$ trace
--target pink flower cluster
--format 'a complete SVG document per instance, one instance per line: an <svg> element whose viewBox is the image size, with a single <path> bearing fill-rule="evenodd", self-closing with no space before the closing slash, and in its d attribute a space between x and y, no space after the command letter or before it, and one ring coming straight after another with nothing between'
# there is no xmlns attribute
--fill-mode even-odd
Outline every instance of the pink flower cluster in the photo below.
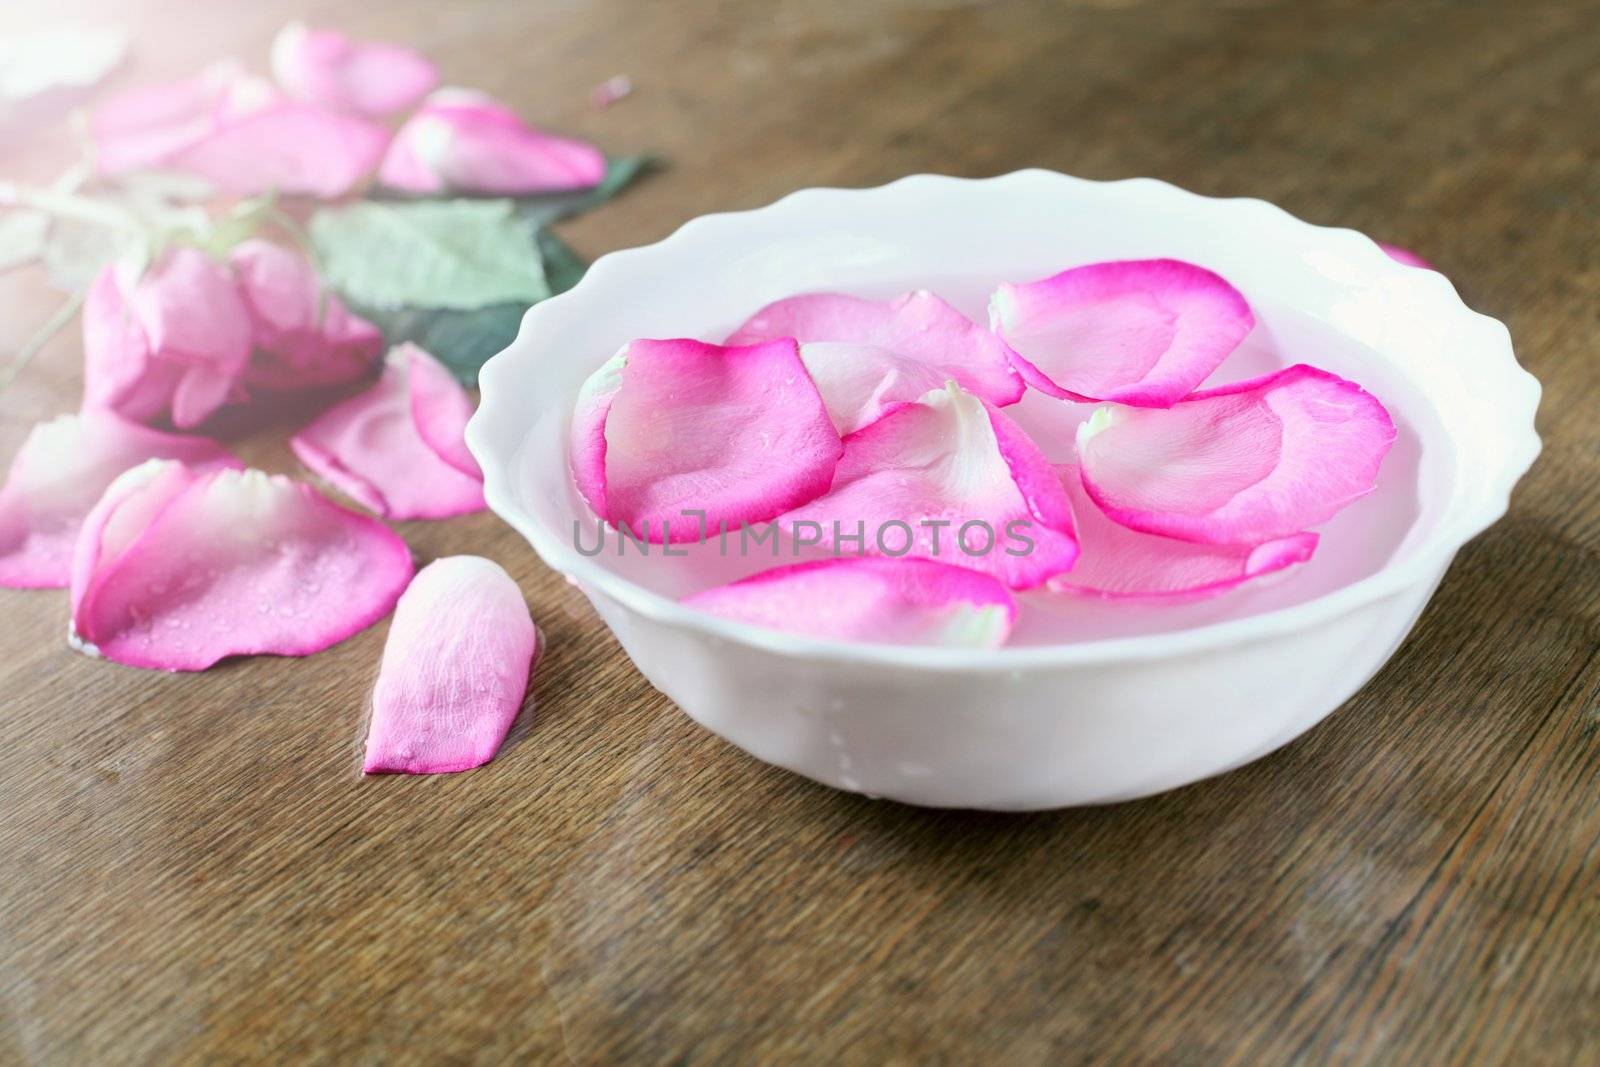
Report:
<svg viewBox="0 0 1600 1067"><path fill-rule="evenodd" d="M882 302L828 293L794 296L761 309L720 345L687 340L635 340L592 376L580 394L573 420L571 458L575 483L598 517L653 542L697 540L709 531L767 523L835 558L778 568L690 598L693 605L741 621L831 638L997 645L1009 634L1017 592L1159 602L1212 596L1310 559L1318 541L1314 528L1372 489L1396 430L1383 405L1353 382L1304 364L1206 390L1202 384L1253 330L1255 318L1245 296L1212 271L1174 259L1093 263L993 292L986 329L927 291ZM1026 396L1060 409L1031 435L1003 410Z"/></svg>
<svg viewBox="0 0 1600 1067"><path fill-rule="evenodd" d="M307 483L246 468L221 442L186 431L233 429L228 416L255 399L293 392L297 405L335 401L292 436L290 448L320 478L383 519L441 518L484 510L482 475L463 438L474 400L441 363L413 344L384 352L383 334L324 285L309 257L285 244L250 236L223 250L171 243L146 263L122 262L103 268L86 293L83 311L84 393L81 411L33 427L0 488L0 587L68 589L71 642L85 652L136 667L195 672L237 654L306 655L330 647L398 608L377 690L365 768L368 772L461 770L490 760L524 701L538 636L516 583L495 564L472 556L437 561L417 575L405 540L381 522L336 504ZM438 89L434 65L411 50L293 24L277 37L270 55L275 84L223 62L184 82L124 92L95 111L89 127L102 175L157 168L199 175L222 193L343 197L374 177L387 188L420 195L459 192L511 195L586 188L602 180L606 161L593 146L540 132L483 94ZM380 119L416 107L393 133Z"/></svg>

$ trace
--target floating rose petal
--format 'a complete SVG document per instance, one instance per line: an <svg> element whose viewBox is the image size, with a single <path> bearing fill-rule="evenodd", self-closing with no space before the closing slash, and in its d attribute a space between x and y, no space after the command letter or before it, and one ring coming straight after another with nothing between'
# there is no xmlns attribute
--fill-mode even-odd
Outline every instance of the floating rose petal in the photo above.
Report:
<svg viewBox="0 0 1600 1067"><path fill-rule="evenodd" d="M130 474L87 532L99 541L85 547L75 578L73 627L78 645L128 666L177 671L202 670L228 656L253 654L308 655L340 642L388 613L412 576L412 561L404 542L381 524L338 507L306 485L258 471L220 470L191 479L143 468Z"/></svg>
<svg viewBox="0 0 1600 1067"><path fill-rule="evenodd" d="M911 403L949 379L997 407L1016 403L1024 393L1024 383L1011 364L1013 355L1005 343L933 294L923 289L884 302L831 293L801 295L772 303L747 320L726 342L735 345L790 336L802 342L801 355L842 435L863 428L900 404Z"/></svg>
<svg viewBox="0 0 1600 1067"><path fill-rule="evenodd" d="M1438 271L1435 266L1417 254L1404 248L1390 244L1378 242L1380 248L1392 259L1403 264L1424 269Z"/></svg>
<svg viewBox="0 0 1600 1067"><path fill-rule="evenodd" d="M422 433L417 416L419 411L432 420L429 432L442 439L446 435L445 420L435 414L443 406L438 375L430 373L436 361L421 349L407 343L391 350L379 381L366 391L333 407L291 439L291 448L304 464L344 493L379 515L394 519L434 519L480 511L485 508L481 479L459 469L432 447Z"/></svg>
<svg viewBox="0 0 1600 1067"><path fill-rule="evenodd" d="M277 92L264 80L247 75L236 61L224 60L207 67L199 76L179 82L136 88L115 95L94 110L88 126L95 149L95 164L102 173L113 174L165 165L178 153L206 138L224 122L270 105L277 99Z"/></svg>
<svg viewBox="0 0 1600 1067"><path fill-rule="evenodd" d="M432 94L396 134L378 174L382 184L395 190L424 194L452 191L510 196L586 188L600 183L607 170L604 156L594 145L552 135L528 126L511 110L482 93L447 88Z"/></svg>
<svg viewBox="0 0 1600 1067"><path fill-rule="evenodd" d="M1085 493L1076 464L1060 465L1063 486L1072 500L1081 553L1072 572L1050 579L1049 590L1107 599L1199 599L1225 593L1246 581L1309 560L1319 538L1315 533L1300 533L1254 545L1206 545L1138 532L1108 519Z"/></svg>
<svg viewBox="0 0 1600 1067"><path fill-rule="evenodd" d="M73 547L82 523L104 491L124 471L154 457L176 458L198 466L238 464L219 443L203 438L164 433L129 422L109 411L86 411L76 415L64 415L34 427L14 459L0 495L0 586L19 588L59 588L68 586Z"/></svg>
<svg viewBox="0 0 1600 1067"><path fill-rule="evenodd" d="M867 427L890 412L915 401L932 390L940 388L950 378L940 368L903 357L888 349L840 342L814 342L800 345L801 359L821 394L832 422L842 437Z"/></svg>
<svg viewBox="0 0 1600 1067"><path fill-rule="evenodd" d="M144 422L167 414L179 429L196 426L236 394L250 353L251 321L228 270L195 248L177 247L139 275L130 263L106 266L90 288L83 311L85 362L85 408L109 408Z"/></svg>
<svg viewBox="0 0 1600 1067"><path fill-rule="evenodd" d="M1290 536L1327 520L1345 505L1373 490L1380 463L1395 438L1395 426L1380 402L1355 384L1310 366L1297 365L1266 376L1197 393L1166 411L1105 407L1080 426L1077 439L1084 489L1110 518L1133 529L1195 542L1252 545Z"/></svg>
<svg viewBox="0 0 1600 1067"><path fill-rule="evenodd" d="M223 191L240 195L272 193L306 195L333 200L349 193L376 169L390 140L389 130L371 120L302 102L274 103L222 124L202 138L176 152L165 161L170 167L204 177Z"/></svg>
<svg viewBox="0 0 1600 1067"><path fill-rule="evenodd" d="M537 632L519 587L499 565L477 556L457 556L437 560L418 573L399 601L389 632L374 693L363 773L448 773L482 766L494 757L522 706L538 644Z"/></svg>
<svg viewBox="0 0 1600 1067"><path fill-rule="evenodd" d="M382 42L357 42L334 30L312 30L299 21L286 25L273 40L269 61L275 79L293 98L345 111L381 116L410 108L438 84L438 69L422 55L410 49Z"/></svg>
<svg viewBox="0 0 1600 1067"><path fill-rule="evenodd" d="M994 577L962 567L921 558L846 557L783 566L686 598L686 604L730 620L808 636L846 641L993 648L1004 644L1017 613L1010 591Z"/></svg>
<svg viewBox="0 0 1600 1067"><path fill-rule="evenodd" d="M1078 553L1070 504L1051 465L1019 427L997 409L951 383L848 437L828 494L787 514L780 520L797 540L839 547L840 536L864 535L864 549L882 554L932 557L992 574L1014 589L1029 589L1072 567Z"/></svg>
<svg viewBox="0 0 1600 1067"><path fill-rule="evenodd" d="M250 316L255 351L244 377L248 384L273 389L313 388L346 384L366 376L383 351L383 337L377 326L349 312L337 295L324 289L309 259L295 250L262 239L250 239L237 246L230 255L241 296Z"/></svg>
<svg viewBox="0 0 1600 1067"><path fill-rule="evenodd" d="M694 541L701 533L699 521L683 512L703 510L708 530L767 521L826 492L844 448L791 339L746 346L721 346L690 340L636 340L591 376L580 393L572 429L572 468L579 489L598 515L654 543Z"/></svg>
<svg viewBox="0 0 1600 1067"><path fill-rule="evenodd" d="M1030 284L1000 286L990 301L991 326L1017 352L1016 366L1028 384L1051 396L1078 401L1108 400L1139 407L1168 407L1190 393L1232 352L1253 327L1254 316L1242 295L1217 274L1183 261L1159 259L1097 263L1075 268Z"/></svg>

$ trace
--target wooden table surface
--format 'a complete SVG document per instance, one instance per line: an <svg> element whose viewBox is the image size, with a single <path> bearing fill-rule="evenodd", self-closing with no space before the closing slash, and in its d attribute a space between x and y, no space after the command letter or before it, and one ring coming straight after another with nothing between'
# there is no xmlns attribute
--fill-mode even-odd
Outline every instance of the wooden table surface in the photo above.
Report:
<svg viewBox="0 0 1600 1067"><path fill-rule="evenodd" d="M696 727L639 677L588 606L493 515L401 527L421 558L468 551L499 559L523 585L549 643L532 702L496 763L466 775L362 780L357 761L384 623L311 660L256 659L172 678L86 660L65 647L65 594L0 592L0 1062L671 1062L1595 1063L1600 1056L1600 7L1593 3L1325 4L844 2L296 3L106 3L6 7L0 31L84 10L137 28L137 62L124 81L176 75L229 51L260 63L273 30L291 15L423 45L447 73L617 152L657 150L671 166L562 232L585 255L655 240L700 212L756 206L803 185L870 185L919 170L979 175L1038 165L1096 178L1157 175L1205 193L1263 196L1316 223L1348 225L1420 250L1454 278L1470 305L1508 322L1523 363L1544 382L1543 453L1503 521L1464 549L1410 640L1367 688L1312 733L1246 769L1147 801L1026 817L923 811L834 792L759 763ZM0 457L8 457L33 421L75 407L81 384L77 336L66 335L0 397ZM42 281L0 278L0 350L9 353L50 308ZM622 71L638 91L606 112L588 107L589 88ZM48 174L60 161L50 143L5 163L7 174ZM282 447L260 442L248 458L292 471Z"/></svg>

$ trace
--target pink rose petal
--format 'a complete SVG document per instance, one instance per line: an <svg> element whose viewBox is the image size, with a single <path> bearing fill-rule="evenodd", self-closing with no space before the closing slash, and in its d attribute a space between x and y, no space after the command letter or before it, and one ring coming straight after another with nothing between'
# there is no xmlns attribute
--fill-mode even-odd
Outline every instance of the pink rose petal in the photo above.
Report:
<svg viewBox="0 0 1600 1067"><path fill-rule="evenodd" d="M477 767L492 761L523 704L538 646L537 632L519 587L500 566L479 556L457 556L437 560L420 571L400 599L388 636L374 693L363 773L452 773Z"/></svg>
<svg viewBox="0 0 1600 1067"><path fill-rule="evenodd" d="M929 557L992 574L1014 589L1029 589L1072 567L1078 553L1070 504L1050 464L1016 424L997 409L951 383L848 437L828 494L781 517L782 525L799 539L820 538L820 544L842 550L842 539L864 532L863 551Z"/></svg>
<svg viewBox="0 0 1600 1067"><path fill-rule="evenodd" d="M137 277L127 264L105 267L90 288L83 311L85 362L85 408L109 408L135 420L148 421L169 414L176 427L187 428L202 422L234 395L250 354L250 318L228 270L194 248L178 246Z"/></svg>
<svg viewBox="0 0 1600 1067"><path fill-rule="evenodd" d="M597 109L605 109L630 95L633 90L633 83L627 75L618 74L595 86L590 95L591 105Z"/></svg>
<svg viewBox="0 0 1600 1067"><path fill-rule="evenodd" d="M1319 538L1315 533L1300 533L1254 545L1217 545L1199 544L1135 531L1108 519L1085 493L1076 464L1060 465L1062 483L1071 498L1081 553L1073 570L1048 581L1049 590L1105 599L1133 599L1194 600L1222 594L1249 580L1309 560Z"/></svg>
<svg viewBox="0 0 1600 1067"><path fill-rule="evenodd" d="M439 78L437 68L421 54L397 45L378 42L357 42L334 30L312 30L299 21L287 25L274 37L269 60L275 80L294 98L339 110L381 116L410 108L437 85Z"/></svg>
<svg viewBox="0 0 1600 1067"><path fill-rule="evenodd" d="M122 473L112 482L84 520L73 551L69 589L71 613L75 618L82 602L113 569L115 564L171 500L204 476L205 469L188 467L184 462L168 459L151 459ZM233 461L223 464L232 469L244 469L241 463Z"/></svg>
<svg viewBox="0 0 1600 1067"><path fill-rule="evenodd" d="M1395 438L1395 426L1382 405L1357 385L1311 366L1297 365L1266 376L1198 393L1164 411L1105 407L1078 428L1078 444L1083 484L1089 495L1112 520L1134 529L1195 542L1252 545L1293 535L1327 520L1346 504L1373 490L1380 463Z"/></svg>
<svg viewBox="0 0 1600 1067"><path fill-rule="evenodd" d="M220 444L204 438L163 433L128 421L110 412L88 411L75 415L64 415L34 427L17 453L0 493L0 586L19 588L60 588L68 586L73 547L82 523L104 491L121 473L154 457L175 458L200 466L237 463Z"/></svg>
<svg viewBox="0 0 1600 1067"><path fill-rule="evenodd" d="M995 648L1006 642L1017 612L1010 591L994 577L969 569L922 558L842 557L783 566L686 598L688 605L737 622L814 637L857 642Z"/></svg>
<svg viewBox="0 0 1600 1067"><path fill-rule="evenodd" d="M451 191L509 196L587 188L600 183L606 171L605 155L589 143L548 134L524 123L514 112L484 94L449 88L431 95L395 135L378 173L382 184L395 190L423 194Z"/></svg>
<svg viewBox="0 0 1600 1067"><path fill-rule="evenodd" d="M1028 384L1052 396L1075 401L1106 400L1139 407L1168 407L1190 393L1232 352L1254 326L1253 314L1242 295L1217 274L1183 261L1159 259L1097 263L1074 268L1035 283L999 286L990 303L991 326L1017 352L1016 366Z"/></svg>
<svg viewBox="0 0 1600 1067"><path fill-rule="evenodd" d="M380 523L337 507L308 486L258 471L220 470L197 477L171 496L166 478L128 479L98 530L102 544L84 551L98 563L80 574L73 623L77 642L87 650L128 666L175 671L202 670L229 656L255 654L308 655L340 642L388 613L412 576L412 561L404 542ZM120 516L129 508L148 523L136 534Z"/></svg>
<svg viewBox="0 0 1600 1067"><path fill-rule="evenodd" d="M826 492L844 448L791 339L746 346L721 346L690 340L636 340L591 376L580 393L572 429L572 468L579 490L600 517L654 543L692 541L701 535L700 521L683 513L703 510L707 530L767 521Z"/></svg>
<svg viewBox="0 0 1600 1067"><path fill-rule="evenodd" d="M277 93L265 82L247 75L236 61L224 60L207 67L200 75L183 81L130 89L109 98L92 112L88 129L95 148L95 164L102 173L112 174L164 165L178 153L208 136L226 119L237 118L274 101Z"/></svg>
<svg viewBox="0 0 1600 1067"><path fill-rule="evenodd" d="M296 250L261 239L247 239L230 253L239 289L250 318L255 352L244 374L247 384L281 390L324 387L347 384L367 376L383 351L383 336L375 325L351 313L337 295L324 289L310 260Z"/></svg>
<svg viewBox="0 0 1600 1067"><path fill-rule="evenodd" d="M485 508L481 479L460 470L432 448L422 435L415 412L437 406L437 379L427 373L432 357L409 343L391 350L380 378L371 388L333 407L290 439L291 448L304 464L342 492L378 514L393 519L435 519L480 511Z"/></svg>
<svg viewBox="0 0 1600 1067"><path fill-rule="evenodd" d="M466 425L475 411L475 405L465 389L443 364L418 348L412 347L409 365L412 413L419 435L436 454L458 470L481 482L483 477L481 469L466 445L464 436Z"/></svg>
<svg viewBox="0 0 1600 1067"><path fill-rule="evenodd" d="M792 336L802 343L801 355L842 435L862 428L901 404L910 403L949 379L998 407L1018 402L1026 387L1011 363L1014 354L996 335L972 322L930 291L920 290L884 302L831 293L801 295L772 303L747 320L726 342L732 345Z"/></svg>
<svg viewBox="0 0 1600 1067"><path fill-rule="evenodd" d="M1398 246L1382 242L1378 242L1379 247L1392 259L1403 264L1424 269L1438 271L1435 266L1414 252Z"/></svg>
<svg viewBox="0 0 1600 1067"><path fill-rule="evenodd" d="M172 154L166 161L170 167L204 177L224 192L242 195L274 193L335 199L350 193L376 169L388 145L391 133L384 127L368 119L301 102L280 102L223 123L202 138Z"/></svg>

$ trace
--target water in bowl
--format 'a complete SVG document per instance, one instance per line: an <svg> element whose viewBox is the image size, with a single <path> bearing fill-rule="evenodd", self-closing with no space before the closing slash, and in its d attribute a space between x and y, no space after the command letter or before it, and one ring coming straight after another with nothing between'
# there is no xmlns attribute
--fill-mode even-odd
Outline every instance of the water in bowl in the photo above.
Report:
<svg viewBox="0 0 1600 1067"><path fill-rule="evenodd" d="M1309 563L1252 582L1221 596L1190 602L1110 601L1071 595L1034 592L1019 595L1020 610L1011 645L1045 645L1170 632L1275 610L1309 601L1376 573L1420 537L1448 492L1449 471L1423 451L1422 441L1439 438L1432 409L1407 380L1378 354L1313 318L1290 308L1256 305L1258 327L1205 384L1217 385L1259 375L1301 361L1355 380L1383 402L1396 422L1399 435L1383 464L1375 492L1351 504L1317 530L1322 540ZM820 555L813 549L796 550L781 537L753 549L735 533L724 541L674 547L669 557L658 544L642 548L608 530L597 563L646 588L673 599L776 566ZM1075 428L1095 406L1068 404L1031 392L1021 403L1006 410L1055 462L1071 460ZM950 279L939 283L922 282L978 321L985 320L984 304L993 280ZM571 514L586 516L576 535L587 550L596 544L596 526L568 480ZM727 322L695 335L707 340L719 340L737 324ZM858 294L884 298L904 289Z"/></svg>

